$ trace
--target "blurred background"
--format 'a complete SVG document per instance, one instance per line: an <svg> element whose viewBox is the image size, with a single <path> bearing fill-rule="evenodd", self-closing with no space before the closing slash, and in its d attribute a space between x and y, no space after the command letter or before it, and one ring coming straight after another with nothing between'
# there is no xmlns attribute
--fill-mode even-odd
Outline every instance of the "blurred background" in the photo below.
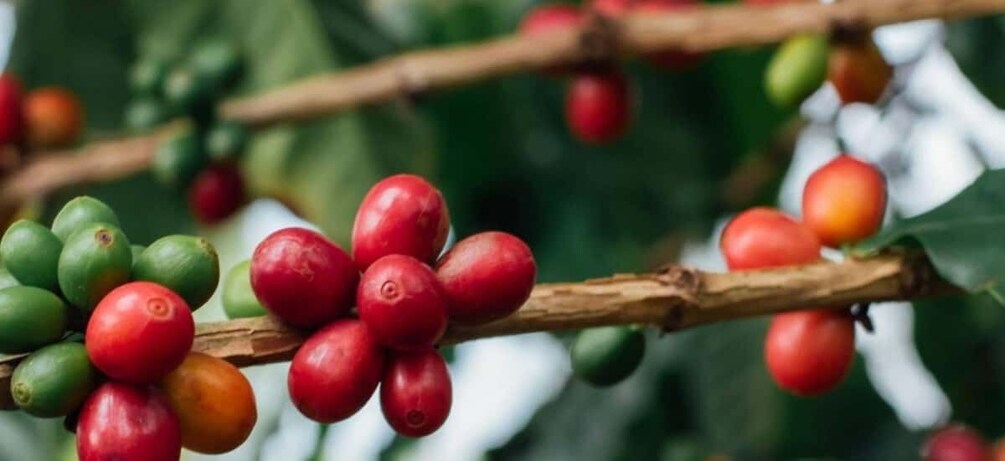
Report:
<svg viewBox="0 0 1005 461"><path fill-rule="evenodd" d="M367 189L381 177L406 170L427 176L445 192L457 237L495 228L523 237L536 252L540 282L567 281L649 269L676 260L708 270L724 270L715 235L731 214L753 205L775 205L797 216L805 177L845 147L850 153L879 164L890 180L891 219L915 215L946 201L985 169L1005 166L1005 15L949 24L927 21L884 27L874 35L886 59L896 66L896 97L882 109L861 105L841 107L833 89L825 85L797 111L778 110L765 98L762 79L772 48L739 48L710 54L693 70L669 73L635 61L624 64L635 94L634 125L622 139L604 146L586 146L570 136L563 117L565 81L527 74L363 109L301 125L279 127L256 134L242 168L251 188L260 198L221 226L198 228L190 216L183 196L160 187L147 173L116 183L62 191L45 204L46 221L69 197L90 193L117 209L129 238L144 245L167 233L197 232L213 239L225 269L245 258L267 233L291 225L316 226L345 247L356 208ZM250 442L219 460L632 460L915 459L925 430L951 419L972 424L991 439L1005 434L1005 311L980 297L875 306L876 335L858 334L860 354L849 377L834 393L811 399L793 397L776 388L766 372L761 354L767 318L737 321L664 336L650 332L647 354L638 373L614 388L598 390L571 379L567 351L571 336L539 334L469 342L451 351L455 395L452 416L437 434L416 442L394 437L373 401L358 416L324 430L298 414L287 399L285 364L245 369L259 395L260 419ZM223 38L238 46L248 66L237 93L250 94L310 75L349 67L408 50L474 42L513 32L534 0L145 0L34 0L0 3L0 60L30 88L57 84L77 92L87 112L87 139L121 134L129 68L140 55L179 56L205 38ZM0 413L0 460L73 459L72 440L59 423ZM216 301L198 312L200 322L225 318Z"/></svg>

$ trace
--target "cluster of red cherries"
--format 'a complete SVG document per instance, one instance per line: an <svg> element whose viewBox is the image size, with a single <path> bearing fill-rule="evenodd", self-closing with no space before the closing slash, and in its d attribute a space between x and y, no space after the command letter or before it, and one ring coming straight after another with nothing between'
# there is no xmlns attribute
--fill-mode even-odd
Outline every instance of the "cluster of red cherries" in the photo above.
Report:
<svg viewBox="0 0 1005 461"><path fill-rule="evenodd" d="M53 86L39 88L26 93L19 79L11 72L0 73L0 146L15 146L15 149L0 153L0 175L20 164L21 151L26 150L67 147L77 141L82 130L84 119L84 111L76 95L65 88Z"/></svg>
<svg viewBox="0 0 1005 461"><path fill-rule="evenodd" d="M630 85L624 74L611 63L590 63L580 67L548 69L548 75L574 75L567 91L565 114L570 131L583 142L594 144L606 143L620 138L630 126L632 115L632 97ZM575 6L566 4L553 4L540 6L530 11L523 19L519 29L521 34L527 36L580 26L592 18L616 19L630 13L657 13L695 7L700 4L697 0L592 0L584 12ZM676 51L656 53L645 58L656 67L677 70L692 68L702 59L700 55Z"/></svg>
<svg viewBox="0 0 1005 461"><path fill-rule="evenodd" d="M413 175L396 175L380 181L366 195L356 216L352 234L352 256L320 234L303 228L286 228L273 233L258 245L251 259L250 278L254 294L270 313L293 327L314 331L291 361L287 386L293 403L307 418L327 424L346 419L360 410L379 386L382 411L391 427L402 436L421 437L436 431L445 421L451 408L452 388L446 363L436 349L449 324L474 325L501 319L515 312L528 299L536 278L536 265L529 247L517 237L501 232L480 232L461 241L440 257L449 233L449 212L440 191L423 179ZM351 317L353 305L358 315Z"/></svg>
<svg viewBox="0 0 1005 461"><path fill-rule="evenodd" d="M841 155L814 172L805 185L802 200L802 223L777 210L760 207L748 210L735 217L726 227L721 238L720 247L730 270L747 270L815 263L821 259L821 246L839 248L862 240L874 234L882 225L887 199L885 177L875 166L846 155ZM836 387L849 371L854 355L855 318L847 307L840 308L787 312L774 316L767 333L764 352L767 366L772 377L780 387L795 394L805 396L819 395Z"/></svg>

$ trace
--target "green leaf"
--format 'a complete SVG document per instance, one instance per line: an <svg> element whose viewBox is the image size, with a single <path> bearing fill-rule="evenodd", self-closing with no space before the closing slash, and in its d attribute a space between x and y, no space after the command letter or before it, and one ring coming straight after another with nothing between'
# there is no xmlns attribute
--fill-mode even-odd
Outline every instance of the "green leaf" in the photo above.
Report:
<svg viewBox="0 0 1005 461"><path fill-rule="evenodd" d="M924 214L897 222L876 236L855 248L855 253L868 254L895 245L920 245L926 252L937 272L946 280L971 292L990 290L998 291L1002 289L1002 276L1005 272L1005 244L1000 233L1005 227L1005 170L990 170L981 175L976 181L946 203Z"/></svg>

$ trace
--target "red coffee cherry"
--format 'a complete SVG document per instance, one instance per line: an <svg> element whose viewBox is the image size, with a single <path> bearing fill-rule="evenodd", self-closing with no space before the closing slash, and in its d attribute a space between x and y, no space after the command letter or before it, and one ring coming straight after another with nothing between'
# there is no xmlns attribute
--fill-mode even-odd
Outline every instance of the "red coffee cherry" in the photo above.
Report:
<svg viewBox="0 0 1005 461"><path fill-rule="evenodd" d="M83 110L77 97L71 92L65 89L57 87L47 87L32 91L24 98L23 109L28 143L34 147L49 148L66 146L76 141L82 129L84 117Z"/></svg>
<svg viewBox="0 0 1005 461"><path fill-rule="evenodd" d="M172 291L158 284L143 281L127 283L113 290L102 299L93 312L86 328L85 345L89 356L96 367L110 378L131 383L155 383L181 364L191 348L194 338L194 321L189 307L181 297Z"/></svg>
<svg viewBox="0 0 1005 461"><path fill-rule="evenodd" d="M614 71L585 73L575 77L567 91L566 104L566 119L572 133L583 142L597 144L612 141L623 135L629 126L631 115L631 100L627 81L623 75Z"/></svg>
<svg viewBox="0 0 1005 461"><path fill-rule="evenodd" d="M441 338L446 329L448 310L439 281L432 269L414 258L403 255L389 255L374 262L363 275L358 289L357 302L360 320L373 332L379 343L397 350L419 350L431 347Z"/></svg>
<svg viewBox="0 0 1005 461"><path fill-rule="evenodd" d="M757 207L748 210L736 216L725 228L720 240L720 247L730 270L744 270L813 263L820 259L821 246L815 234L806 227L779 211L770 208Z"/></svg>
<svg viewBox="0 0 1005 461"><path fill-rule="evenodd" d="M503 232L483 232L464 239L451 248L437 263L436 272L447 300L451 320L461 324L479 324L503 318L518 310L529 297L534 285L536 276L536 264L530 249L521 239Z"/></svg>
<svg viewBox="0 0 1005 461"><path fill-rule="evenodd" d="M815 310L783 313L773 318L766 337L764 353L767 366L772 377L780 387L797 395L810 396L822 394L836 387L848 373L854 357L854 320L846 310L832 311Z"/></svg>
<svg viewBox="0 0 1005 461"><path fill-rule="evenodd" d="M924 461L992 461L992 454L984 438L972 428L962 424L952 424L936 431L928 437L921 450L921 456Z"/></svg>
<svg viewBox="0 0 1005 461"><path fill-rule="evenodd" d="M683 51L667 51L646 56L647 61L655 66L672 70L683 70L692 68L700 62L703 56L698 53L690 53ZM685 11L696 8L700 8L700 2L693 0L641 0L636 5L634 9L641 13L665 13L675 11Z"/></svg>
<svg viewBox="0 0 1005 461"><path fill-rule="evenodd" d="M241 208L246 199L244 181L241 173L235 164L224 163L211 166L200 172L190 187L188 196L189 208L196 219L200 222L207 225L215 224L228 218Z"/></svg>
<svg viewBox="0 0 1005 461"><path fill-rule="evenodd" d="M300 412L310 419L323 423L333 423L346 419L360 410L370 398L380 381L385 361L383 349L377 344L372 334L360 321L347 319L337 321L314 333L303 345L292 360L288 376L288 388L291 399Z"/></svg>
<svg viewBox="0 0 1005 461"><path fill-rule="evenodd" d="M520 34L525 35L532 35L540 33L545 33L567 27L575 27L582 23L583 18L578 8L572 5L565 4L540 5L527 13L522 20L519 29Z"/></svg>
<svg viewBox="0 0 1005 461"><path fill-rule="evenodd" d="M431 434L441 427L448 417L452 401L452 389L450 376L445 362L436 350L428 349L420 352L392 354L381 384L381 407L386 420L398 434L408 437L421 437Z"/></svg>
<svg viewBox="0 0 1005 461"><path fill-rule="evenodd" d="M829 68L828 77L842 100L846 104L857 102L869 104L874 104L880 100L893 76L893 69L885 60L871 37L867 34L838 43L833 46L829 60Z"/></svg>
<svg viewBox="0 0 1005 461"><path fill-rule="evenodd" d="M593 0L590 4L590 8L594 11L602 15L609 17L618 17L625 13L632 7L635 0Z"/></svg>
<svg viewBox="0 0 1005 461"><path fill-rule="evenodd" d="M22 107L22 86L13 74L6 72L0 75L0 144L7 144L18 143L23 139L24 121Z"/></svg>
<svg viewBox="0 0 1005 461"><path fill-rule="evenodd" d="M77 445L77 454L80 461L177 461L181 455L181 437L178 419L158 390L148 386L136 386L115 382L106 382L90 395L81 409L76 427Z"/></svg>
<svg viewBox="0 0 1005 461"><path fill-rule="evenodd" d="M887 195L885 177L875 166L846 155L841 155L814 172L809 178L803 191L802 206L803 223L816 234L824 245L837 248L844 244L855 243L876 233L882 225L886 207Z"/></svg>
<svg viewBox="0 0 1005 461"><path fill-rule="evenodd" d="M349 256L339 247L320 234L303 228L287 228L272 233L258 245L252 256L250 274L253 291L261 303L273 314L288 324L300 328L317 328L347 314L355 302L355 294L360 275Z"/></svg>
<svg viewBox="0 0 1005 461"><path fill-rule="evenodd" d="M401 254L413 257L423 262L430 263L438 256L446 241L450 225L448 208L439 190L422 178L414 175L401 174L386 178L373 186L362 201L356 216L352 232L352 255L359 269L363 271L376 260L391 254Z"/></svg>

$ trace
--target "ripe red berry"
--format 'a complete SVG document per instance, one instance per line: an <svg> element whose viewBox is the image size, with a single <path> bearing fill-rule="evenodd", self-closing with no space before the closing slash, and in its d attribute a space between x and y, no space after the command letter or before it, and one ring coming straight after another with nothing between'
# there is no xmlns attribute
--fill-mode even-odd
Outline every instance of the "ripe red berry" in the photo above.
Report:
<svg viewBox="0 0 1005 461"><path fill-rule="evenodd" d="M833 46L830 57L828 77L843 102L847 104L857 102L869 104L874 104L880 100L893 76L893 69L885 60L874 42L868 34Z"/></svg>
<svg viewBox="0 0 1005 461"><path fill-rule="evenodd" d="M952 424L936 431L928 437L921 450L921 456L924 461L992 461L991 452L982 436L971 428L961 424Z"/></svg>
<svg viewBox="0 0 1005 461"><path fill-rule="evenodd" d="M246 198L243 177L236 165L229 163L224 163L211 166L200 172L190 187L188 198L189 206L192 213L199 222L209 225L218 223L234 214L244 203Z"/></svg>
<svg viewBox="0 0 1005 461"><path fill-rule="evenodd" d="M683 51L667 51L649 55L645 57L650 63L656 66L673 70L681 70L691 68L698 64L702 58L702 54L690 53ZM690 9L701 7L697 0L640 0L634 8L641 13L665 13L675 11L686 11Z"/></svg>
<svg viewBox="0 0 1005 461"><path fill-rule="evenodd" d="M736 216L725 228L720 240L720 247L730 270L743 270L805 264L817 261L820 257L820 243L815 234L806 227L779 211L768 208L759 207L750 209Z"/></svg>
<svg viewBox="0 0 1005 461"><path fill-rule="evenodd" d="M633 4L635 0L593 0L590 4L590 8L594 11L602 15L610 17L617 17L627 12Z"/></svg>
<svg viewBox="0 0 1005 461"><path fill-rule="evenodd" d="M194 338L194 321L189 307L179 295L158 284L143 281L127 283L113 290L102 299L93 312L86 328L85 345L89 356L96 367L110 378L131 383L155 383L181 364L191 348Z"/></svg>
<svg viewBox="0 0 1005 461"><path fill-rule="evenodd" d="M549 5L542 5L533 9L524 16L518 29L522 35L532 35L540 33L545 33L567 27L574 27L582 23L583 18L578 8L572 5L564 4L553 4Z"/></svg>
<svg viewBox="0 0 1005 461"><path fill-rule="evenodd" d="M570 129L577 138L586 143L605 143L616 139L623 135L629 126L631 115L630 95L627 81L623 75L616 71L587 73L576 76L568 88L566 100L566 118Z"/></svg>
<svg viewBox="0 0 1005 461"><path fill-rule="evenodd" d="M431 347L441 338L446 329L448 308L435 273L426 265L412 257L401 255L389 255L374 262L363 275L358 289L357 302L360 319L373 332L379 343L397 350L419 350Z"/></svg>
<svg viewBox="0 0 1005 461"><path fill-rule="evenodd" d="M479 324L503 318L518 310L529 297L535 283L536 265L530 249L521 239L503 232L483 232L464 239L451 248L437 263L436 272L446 297L451 320L463 324Z"/></svg>
<svg viewBox="0 0 1005 461"><path fill-rule="evenodd" d="M362 201L356 216L352 232L352 256L361 271L380 258L393 254L401 254L413 257L423 262L430 263L438 256L446 241L450 225L448 208L439 190L422 178L414 175L401 174L386 178L373 186Z"/></svg>
<svg viewBox="0 0 1005 461"><path fill-rule="evenodd" d="M775 382L782 388L800 396L810 396L822 394L836 387L844 378L849 370L854 357L854 320L847 311L812 310L783 313L773 318L766 337L764 353L768 369Z"/></svg>
<svg viewBox="0 0 1005 461"><path fill-rule="evenodd" d="M290 325L301 328L316 328L347 314L354 303L359 274L349 256L339 247L320 234L303 228L287 228L272 233L258 245L252 257L250 273L252 288L259 301L273 314Z"/></svg>
<svg viewBox="0 0 1005 461"><path fill-rule="evenodd" d="M31 92L24 98L23 107L27 139L29 144L35 147L49 148L66 146L76 141L83 127L83 110L76 96L71 92L65 89L57 87L39 88Z"/></svg>
<svg viewBox="0 0 1005 461"><path fill-rule="evenodd" d="M398 434L408 437L423 437L436 431L445 421L449 415L452 399L452 390L450 377L445 361L433 348L413 353L396 353L391 356L382 381L381 390L381 407L386 420Z"/></svg>
<svg viewBox="0 0 1005 461"><path fill-rule="evenodd" d="M178 420L165 399L156 388L145 386L136 386L115 382L107 382L94 391L81 408L76 428L77 442L77 454L80 461L177 461L181 455L181 438Z"/></svg>
<svg viewBox="0 0 1005 461"><path fill-rule="evenodd" d="M369 330L360 321L347 319L335 322L313 334L303 345L292 360L288 376L288 388L291 399L300 412L310 419L324 423L332 423L346 419L361 409L369 399L379 383L385 362L384 351L376 342Z"/></svg>
<svg viewBox="0 0 1005 461"><path fill-rule="evenodd" d="M809 178L804 189L802 201L803 223L816 234L824 245L837 248L844 244L854 243L875 234L881 227L886 206L887 196L885 177L876 167L847 155L841 155L814 172Z"/></svg>
<svg viewBox="0 0 1005 461"><path fill-rule="evenodd" d="M23 139L24 121L22 107L22 88L16 77L9 73L2 73L0 76L0 145L5 144L18 143Z"/></svg>

